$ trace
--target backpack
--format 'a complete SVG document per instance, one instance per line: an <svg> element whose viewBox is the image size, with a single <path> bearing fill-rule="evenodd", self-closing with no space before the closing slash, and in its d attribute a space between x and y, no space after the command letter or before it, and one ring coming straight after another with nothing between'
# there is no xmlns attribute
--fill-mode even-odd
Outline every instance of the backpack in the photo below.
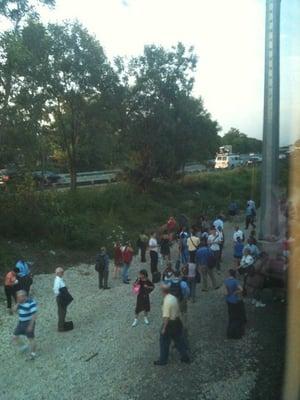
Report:
<svg viewBox="0 0 300 400"><path fill-rule="evenodd" d="M170 294L171 294L177 298L180 302L183 298L183 295L181 287L180 281L176 282L172 281L171 283L170 290Z"/></svg>
<svg viewBox="0 0 300 400"><path fill-rule="evenodd" d="M106 265L105 260L105 255L98 255L96 261L95 269L97 272L102 271L104 270Z"/></svg>

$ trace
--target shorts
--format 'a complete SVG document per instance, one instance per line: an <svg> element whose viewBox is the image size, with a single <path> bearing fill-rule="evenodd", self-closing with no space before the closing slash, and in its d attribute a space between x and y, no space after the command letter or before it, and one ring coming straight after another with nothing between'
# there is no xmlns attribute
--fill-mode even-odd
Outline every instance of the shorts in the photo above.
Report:
<svg viewBox="0 0 300 400"><path fill-rule="evenodd" d="M14 331L14 335L17 336L23 335L27 337L29 339L33 339L35 336L35 332L34 334L35 328L35 324L34 322L33 328L31 332L27 332L27 329L31 321L19 321L17 326Z"/></svg>

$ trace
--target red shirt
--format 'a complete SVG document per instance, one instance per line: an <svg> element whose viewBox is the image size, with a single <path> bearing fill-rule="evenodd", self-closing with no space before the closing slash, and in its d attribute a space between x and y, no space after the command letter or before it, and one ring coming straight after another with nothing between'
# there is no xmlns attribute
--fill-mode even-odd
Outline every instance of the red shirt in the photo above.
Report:
<svg viewBox="0 0 300 400"><path fill-rule="evenodd" d="M114 250L114 260L116 265L122 264L123 260L123 254L120 246L116 246Z"/></svg>

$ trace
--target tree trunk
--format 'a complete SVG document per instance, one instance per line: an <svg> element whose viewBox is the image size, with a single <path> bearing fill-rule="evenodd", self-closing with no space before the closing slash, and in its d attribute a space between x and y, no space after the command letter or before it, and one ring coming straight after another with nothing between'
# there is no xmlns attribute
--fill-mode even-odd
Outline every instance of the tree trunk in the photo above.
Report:
<svg viewBox="0 0 300 400"><path fill-rule="evenodd" d="M77 173L75 163L71 161L70 166L70 187L71 191L75 191L77 187Z"/></svg>

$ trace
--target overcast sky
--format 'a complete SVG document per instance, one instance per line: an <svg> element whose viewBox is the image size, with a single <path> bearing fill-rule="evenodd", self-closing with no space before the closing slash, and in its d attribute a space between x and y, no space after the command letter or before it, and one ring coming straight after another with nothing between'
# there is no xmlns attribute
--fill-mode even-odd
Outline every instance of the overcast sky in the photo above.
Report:
<svg viewBox="0 0 300 400"><path fill-rule="evenodd" d="M42 10L43 21L61 21L67 19L77 19L97 37L111 60L115 55L129 56L142 53L144 44L159 44L169 47L180 41L187 45L193 45L199 58L194 95L202 95L206 107L223 129L223 133L233 126L250 136L262 138L263 85L264 69L264 36L265 0L57 0L56 8L50 11ZM281 69L281 144L287 144L296 137L300 137L300 15L300 0L282 0Z"/></svg>

